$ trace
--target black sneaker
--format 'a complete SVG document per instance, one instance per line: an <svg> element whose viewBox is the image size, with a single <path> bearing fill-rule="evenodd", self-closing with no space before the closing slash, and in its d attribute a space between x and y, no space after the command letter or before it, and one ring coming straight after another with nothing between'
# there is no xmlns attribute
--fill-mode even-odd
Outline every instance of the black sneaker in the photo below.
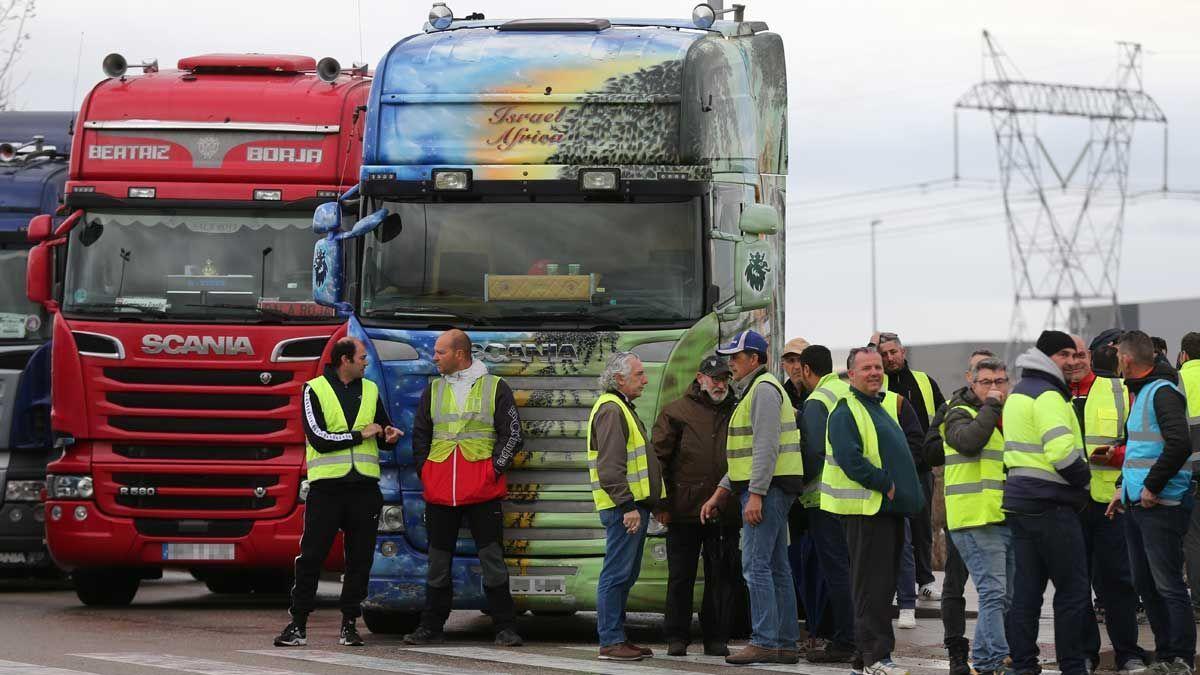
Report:
<svg viewBox="0 0 1200 675"><path fill-rule="evenodd" d="M848 647L836 645L831 642L825 645L823 649L810 651L806 652L805 659L811 663L852 663L855 655L853 647Z"/></svg>
<svg viewBox="0 0 1200 675"><path fill-rule="evenodd" d="M667 656L686 656L688 644L682 641L668 641Z"/></svg>
<svg viewBox="0 0 1200 675"><path fill-rule="evenodd" d="M293 621L286 626L278 637L275 638L273 644L278 647L306 646L307 642L306 635L306 626L297 624Z"/></svg>
<svg viewBox="0 0 1200 675"><path fill-rule="evenodd" d="M704 645L704 654L708 656L728 656L730 653L727 643L721 642L706 642Z"/></svg>
<svg viewBox="0 0 1200 675"><path fill-rule="evenodd" d="M339 641L339 645L348 646L363 646L364 642L356 628L356 622L353 620L349 620L342 623Z"/></svg>
<svg viewBox="0 0 1200 675"><path fill-rule="evenodd" d="M494 639L494 643L498 646L510 647L523 646L523 640L514 627L506 627L497 632Z"/></svg>
<svg viewBox="0 0 1200 675"><path fill-rule="evenodd" d="M402 643L406 645L424 645L440 643L444 641L444 633L440 631L434 631L422 626L420 626L412 632L406 635L402 639Z"/></svg>

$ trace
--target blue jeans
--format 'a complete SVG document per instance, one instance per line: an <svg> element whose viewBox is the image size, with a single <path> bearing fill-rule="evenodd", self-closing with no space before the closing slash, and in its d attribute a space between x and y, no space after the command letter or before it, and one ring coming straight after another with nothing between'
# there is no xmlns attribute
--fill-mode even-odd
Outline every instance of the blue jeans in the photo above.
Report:
<svg viewBox="0 0 1200 675"><path fill-rule="evenodd" d="M751 644L768 649L796 649L799 633L796 598L787 549L788 528L787 515L796 496L772 486L762 500L763 521L755 526L743 522L742 539L742 559L743 573L749 590L752 629ZM751 494L746 490L739 496L743 510Z"/></svg>
<svg viewBox="0 0 1200 675"><path fill-rule="evenodd" d="M639 575L647 527L650 514L647 509L637 505L636 509L641 516L641 524L637 534L630 534L624 526L623 515L617 507L610 508L599 511L600 519L606 530L605 555L598 581L597 592L597 626L600 646L605 647L620 644L626 641L624 626L625 609L630 591Z"/></svg>
<svg viewBox="0 0 1200 675"><path fill-rule="evenodd" d="M849 567L849 555L844 528L836 516L820 509L810 508L808 512L809 535L817 552L828 598L828 606L832 613L834 627L832 640L837 647L853 648L855 642L854 616Z"/></svg>
<svg viewBox="0 0 1200 675"><path fill-rule="evenodd" d="M916 605L916 569L912 538L911 517L904 517L904 542L902 547L900 565L897 576L897 586L896 590L897 606L902 609L914 609Z"/></svg>
<svg viewBox="0 0 1200 675"><path fill-rule="evenodd" d="M1001 670L1009 651L1005 628L1005 618L1011 604L1015 562L1010 530L1007 526L994 524L951 531L950 535L967 568L968 573L978 592L979 607L972 654L974 668L980 672Z"/></svg>
<svg viewBox="0 0 1200 675"><path fill-rule="evenodd" d="M804 607L806 628L808 636L827 639L832 637L823 630L829 623L824 615L827 604L827 591L818 554L811 532L805 532L791 542L788 548L789 563L799 600Z"/></svg>
<svg viewBox="0 0 1200 675"><path fill-rule="evenodd" d="M1142 598L1155 639L1157 660L1163 661L1180 657L1190 665L1194 660L1196 644L1196 631L1188 589L1183 577L1183 538L1189 527L1192 500L1189 496L1182 505L1170 506L1160 505L1149 508L1134 506L1128 509L1125 520L1129 554L1135 587Z"/></svg>
<svg viewBox="0 0 1200 675"><path fill-rule="evenodd" d="M1037 641L1041 609L1047 582L1053 583L1055 590L1053 601L1054 617L1055 647L1059 668L1063 675L1086 675L1082 646L1090 596L1087 571L1086 549L1078 512L1066 506L1053 506L1041 514L1008 514L1007 520L1011 533L1016 568L1019 572L1015 578L1007 634L1013 670L1019 672L1039 672Z"/></svg>

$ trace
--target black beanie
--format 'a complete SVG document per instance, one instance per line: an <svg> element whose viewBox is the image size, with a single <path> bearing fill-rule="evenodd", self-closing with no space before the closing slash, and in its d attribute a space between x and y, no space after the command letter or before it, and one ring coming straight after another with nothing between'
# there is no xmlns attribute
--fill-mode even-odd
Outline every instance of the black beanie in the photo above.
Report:
<svg viewBox="0 0 1200 675"><path fill-rule="evenodd" d="M1064 349L1075 349L1075 341L1068 334L1061 331L1053 330L1046 330L1041 333L1036 343L1037 349L1047 356L1051 356Z"/></svg>

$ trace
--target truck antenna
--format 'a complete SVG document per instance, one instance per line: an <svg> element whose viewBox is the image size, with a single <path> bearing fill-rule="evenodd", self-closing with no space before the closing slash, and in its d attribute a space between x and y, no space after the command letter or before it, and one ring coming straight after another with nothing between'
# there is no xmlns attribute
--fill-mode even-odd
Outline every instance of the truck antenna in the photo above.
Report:
<svg viewBox="0 0 1200 675"><path fill-rule="evenodd" d="M76 111L76 99L78 91L78 86L80 71L84 38L85 33L81 31L80 33L76 67L71 92L71 104L69 110Z"/></svg>
<svg viewBox="0 0 1200 675"><path fill-rule="evenodd" d="M357 14L359 50L359 62L364 62L363 49L363 33L361 9L362 4L362 0L357 0Z"/></svg>

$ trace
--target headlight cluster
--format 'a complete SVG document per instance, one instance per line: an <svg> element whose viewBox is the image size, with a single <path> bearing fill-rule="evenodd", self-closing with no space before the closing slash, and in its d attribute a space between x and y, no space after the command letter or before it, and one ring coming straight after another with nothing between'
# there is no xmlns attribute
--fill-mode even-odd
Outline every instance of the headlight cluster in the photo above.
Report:
<svg viewBox="0 0 1200 675"><path fill-rule="evenodd" d="M378 526L378 532L405 532L403 508L399 505L385 505L381 510Z"/></svg>
<svg viewBox="0 0 1200 675"><path fill-rule="evenodd" d="M48 475L46 483L48 499L91 499L95 493L92 476L68 475Z"/></svg>
<svg viewBox="0 0 1200 675"><path fill-rule="evenodd" d="M37 480L9 480L5 486L4 502L37 502L41 501L41 492L45 487L45 481Z"/></svg>

